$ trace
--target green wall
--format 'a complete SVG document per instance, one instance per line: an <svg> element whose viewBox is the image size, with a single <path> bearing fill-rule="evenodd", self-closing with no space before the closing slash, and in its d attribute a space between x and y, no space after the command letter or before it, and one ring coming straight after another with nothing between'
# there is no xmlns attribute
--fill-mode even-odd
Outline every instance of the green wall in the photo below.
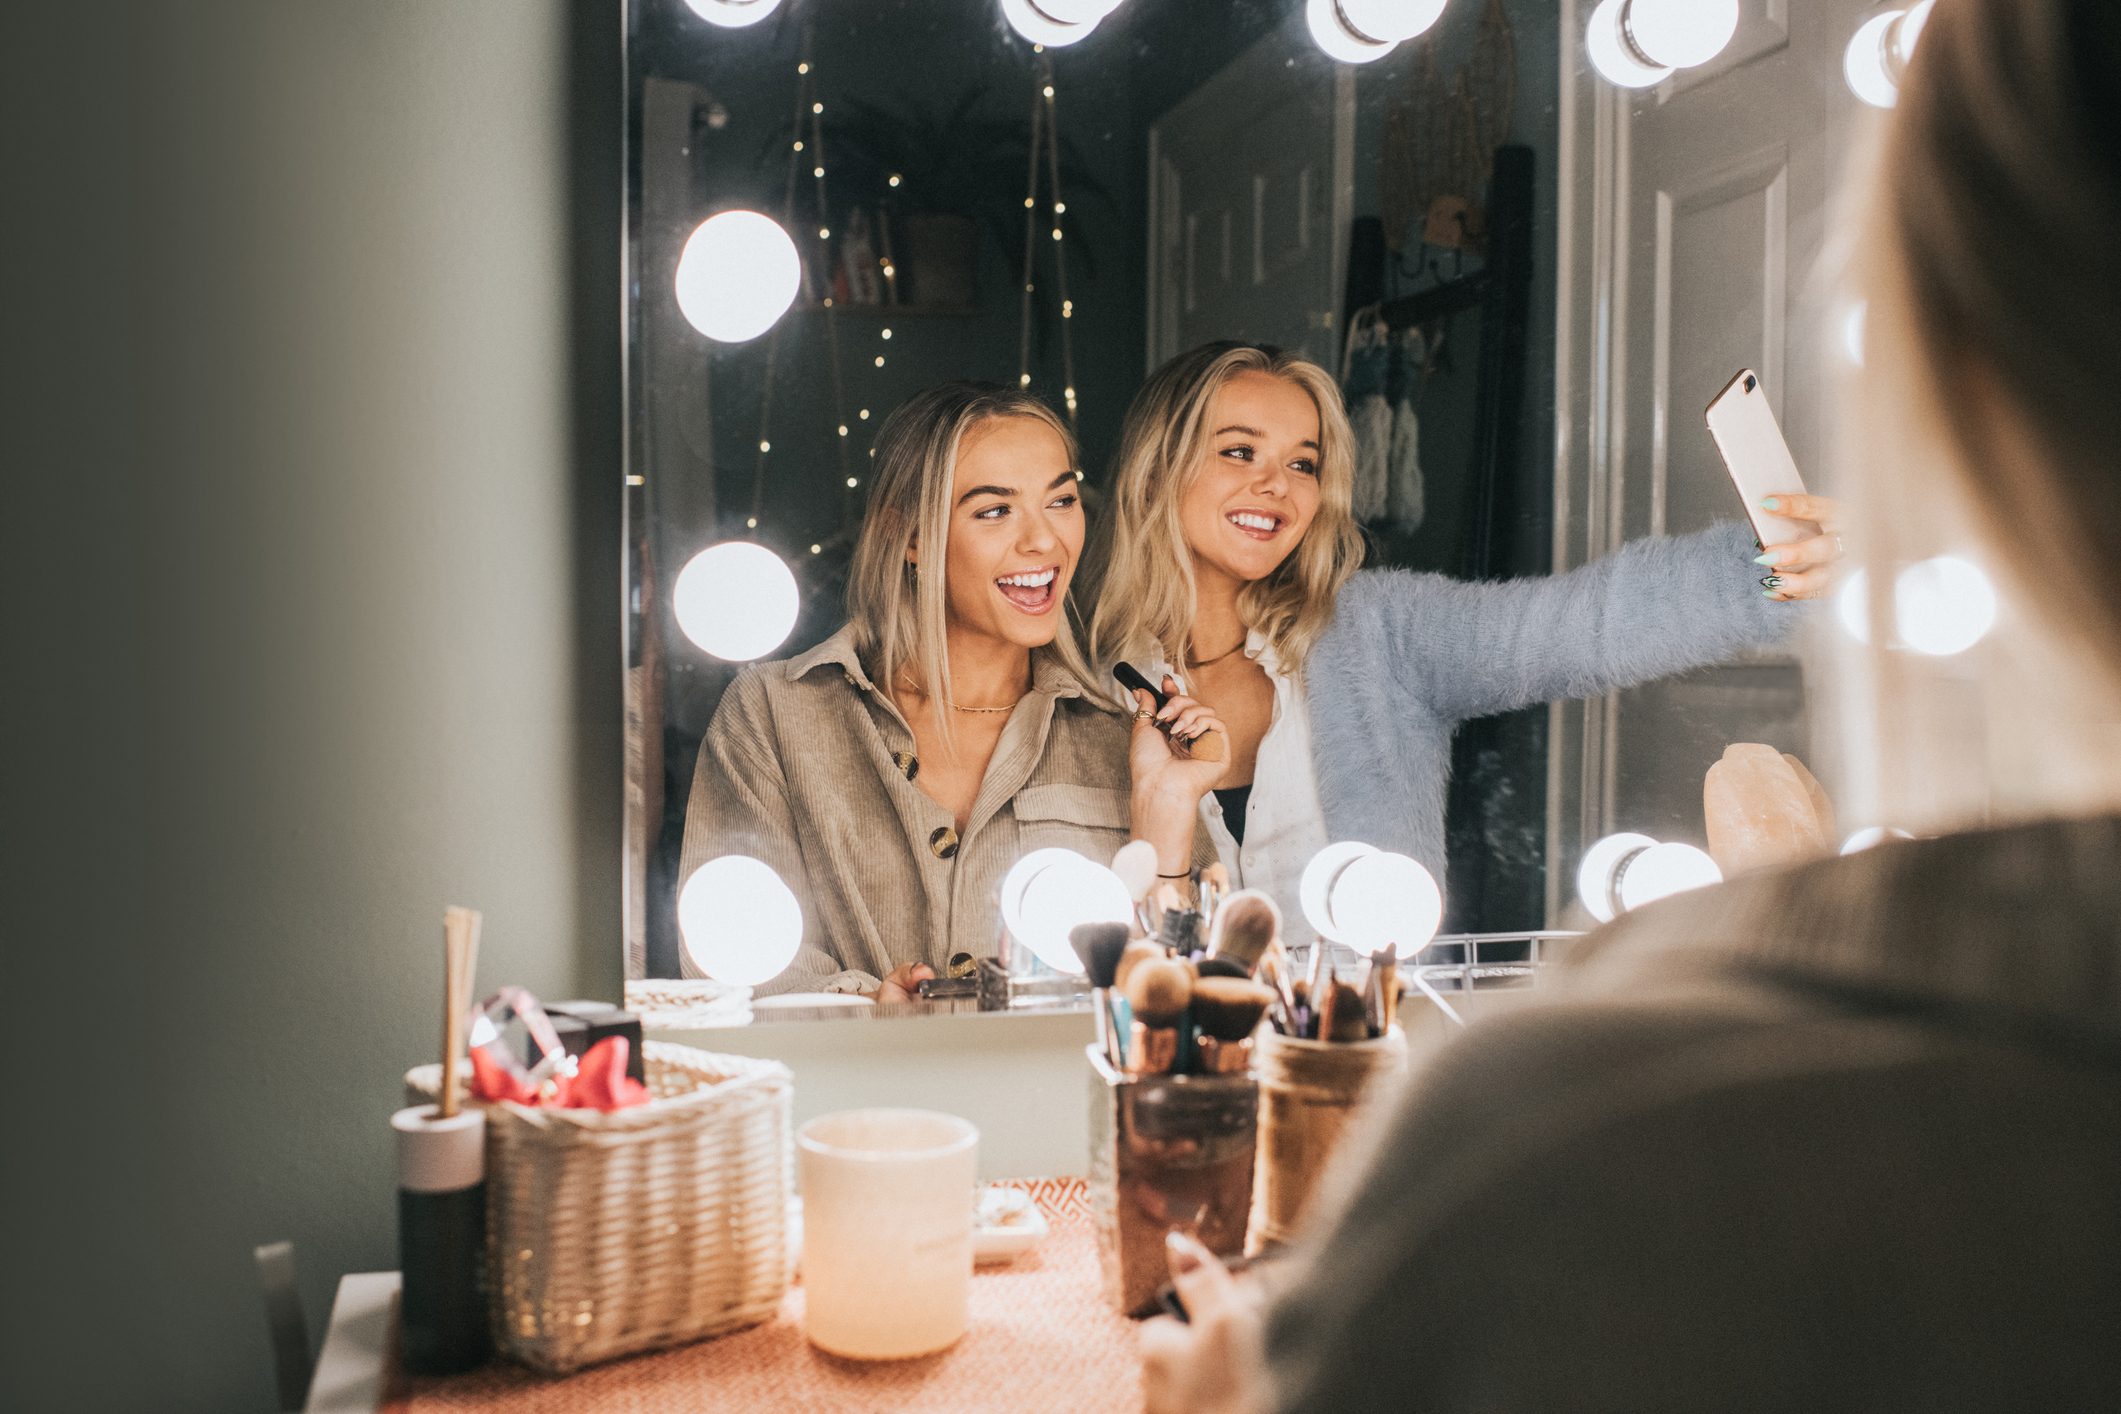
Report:
<svg viewBox="0 0 2121 1414"><path fill-rule="evenodd" d="M9 548L10 628L6 953L13 1116L5 1141L10 1303L0 1400L7 1409L248 1411L273 1408L269 1355L250 1247L293 1239L315 1339L341 1272L395 1266L389 1117L402 1071L437 1051L440 912L453 901L486 911L481 987L515 979L544 994L617 993L620 24L615 4L556 0L190 0L84 7L8 44L26 114L13 128L10 285Z"/></svg>

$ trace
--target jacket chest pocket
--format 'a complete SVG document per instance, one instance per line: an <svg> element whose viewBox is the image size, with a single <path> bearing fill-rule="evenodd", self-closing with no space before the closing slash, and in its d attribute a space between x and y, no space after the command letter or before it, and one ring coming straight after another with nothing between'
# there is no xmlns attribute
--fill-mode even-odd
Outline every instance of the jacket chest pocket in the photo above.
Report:
<svg viewBox="0 0 2121 1414"><path fill-rule="evenodd" d="M1104 864L1130 836L1129 794L1124 789L1059 783L1027 786L1013 798L1013 812L1019 828L1021 855L1034 849L1056 847L1074 850Z"/></svg>

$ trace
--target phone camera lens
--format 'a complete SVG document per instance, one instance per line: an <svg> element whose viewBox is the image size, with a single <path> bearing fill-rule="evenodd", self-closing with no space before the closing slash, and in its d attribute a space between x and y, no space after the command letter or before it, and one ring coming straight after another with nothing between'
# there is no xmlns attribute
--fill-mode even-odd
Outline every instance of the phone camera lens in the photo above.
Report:
<svg viewBox="0 0 2121 1414"><path fill-rule="evenodd" d="M1749 374L1744 379L1743 385L1745 393L1751 393L1757 389L1757 379L1753 375Z"/></svg>

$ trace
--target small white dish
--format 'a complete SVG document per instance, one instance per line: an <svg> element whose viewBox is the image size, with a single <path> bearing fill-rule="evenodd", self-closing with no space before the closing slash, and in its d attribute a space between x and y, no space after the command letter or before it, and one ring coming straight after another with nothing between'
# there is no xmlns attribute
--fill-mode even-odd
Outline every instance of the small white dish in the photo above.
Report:
<svg viewBox="0 0 2121 1414"><path fill-rule="evenodd" d="M1026 1190L1005 1185L988 1185L980 1190L974 1228L975 1266L1001 1265L1014 1260L1037 1245L1049 1232L1049 1224Z"/></svg>

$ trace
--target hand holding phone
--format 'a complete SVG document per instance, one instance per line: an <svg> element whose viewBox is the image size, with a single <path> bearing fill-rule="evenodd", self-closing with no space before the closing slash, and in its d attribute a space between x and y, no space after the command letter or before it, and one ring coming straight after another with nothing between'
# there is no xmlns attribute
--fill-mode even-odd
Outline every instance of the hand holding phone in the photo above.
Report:
<svg viewBox="0 0 2121 1414"><path fill-rule="evenodd" d="M1809 494L1757 375L1747 368L1733 377L1707 408L1707 423L1762 549L1763 591L1775 599L1817 598L1833 585L1833 567L1842 555L1836 502Z"/></svg>

